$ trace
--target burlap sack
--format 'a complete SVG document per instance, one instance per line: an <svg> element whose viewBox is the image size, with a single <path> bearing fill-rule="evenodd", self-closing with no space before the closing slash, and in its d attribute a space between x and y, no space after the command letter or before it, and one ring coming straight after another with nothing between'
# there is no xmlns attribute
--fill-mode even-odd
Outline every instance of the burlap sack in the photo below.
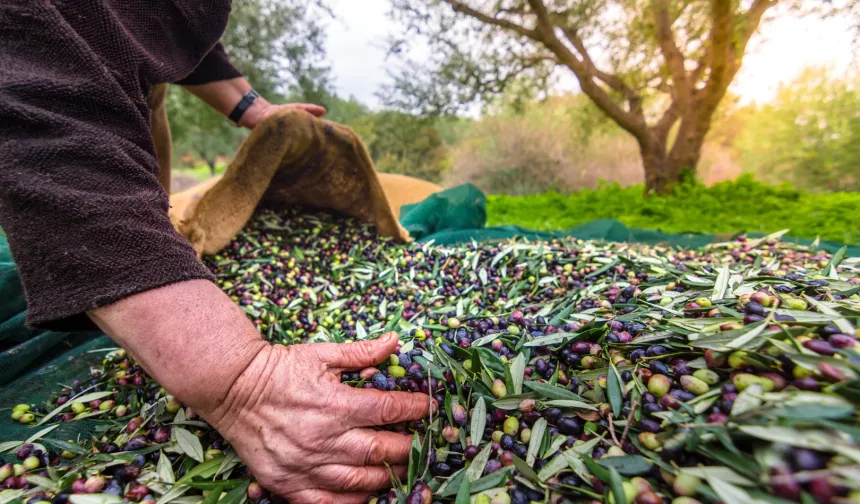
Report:
<svg viewBox="0 0 860 504"><path fill-rule="evenodd" d="M215 253L224 247L245 224L261 201L299 205L337 211L374 224L380 234L402 242L409 239L408 233L400 226L365 147L357 135L347 127L316 118L303 111L276 111L260 123L242 145L222 177L172 197L170 217L177 230L190 241L199 255Z"/></svg>

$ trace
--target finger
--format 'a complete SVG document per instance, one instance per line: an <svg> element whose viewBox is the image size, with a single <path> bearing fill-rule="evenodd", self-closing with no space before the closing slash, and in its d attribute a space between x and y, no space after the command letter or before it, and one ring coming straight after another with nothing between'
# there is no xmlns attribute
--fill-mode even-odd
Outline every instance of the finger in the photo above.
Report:
<svg viewBox="0 0 860 504"><path fill-rule="evenodd" d="M438 410L438 405L435 400L425 394L405 392L385 392L373 389L357 389L344 387L340 393L345 394L345 400L349 402L349 411L348 420L351 424L350 427L366 427L381 426L416 420L427 417L430 413L431 409Z"/></svg>
<svg viewBox="0 0 860 504"><path fill-rule="evenodd" d="M396 465L407 461L413 437L412 435L383 431L376 431L369 429L353 429L341 435L333 451L341 453L341 463L359 466L378 466L384 463Z"/></svg>
<svg viewBox="0 0 860 504"><path fill-rule="evenodd" d="M321 360L330 367L344 369L361 369L377 365L385 360L395 351L398 341L396 333L383 334L378 340L369 340L346 344L326 343L313 344Z"/></svg>
<svg viewBox="0 0 860 504"><path fill-rule="evenodd" d="M316 489L312 490L305 490L298 492L284 495L290 504L366 504L369 499L375 495L369 492L335 493L326 490Z"/></svg>
<svg viewBox="0 0 860 504"><path fill-rule="evenodd" d="M306 111L317 117L322 117L326 113L326 109L324 107L312 104L296 104L298 108Z"/></svg>
<svg viewBox="0 0 860 504"><path fill-rule="evenodd" d="M313 470L315 483L324 489L336 492L370 491L390 487L392 483L388 468L379 466L324 465ZM401 465L391 467L392 472L399 478L403 478L408 470L408 466Z"/></svg>

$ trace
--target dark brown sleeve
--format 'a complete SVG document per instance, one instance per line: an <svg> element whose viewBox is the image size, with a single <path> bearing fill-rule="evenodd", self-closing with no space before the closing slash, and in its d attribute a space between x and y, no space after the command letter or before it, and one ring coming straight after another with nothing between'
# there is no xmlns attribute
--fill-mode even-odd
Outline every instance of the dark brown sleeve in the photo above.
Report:
<svg viewBox="0 0 860 504"><path fill-rule="evenodd" d="M172 227L167 215L168 199L153 173L157 170L144 97L126 91L132 84L120 85L124 68L111 68L71 31L64 31L62 19L53 19L49 10L36 17L18 2L16 8L0 7L0 203L0 224L6 233L26 291L29 326L63 331L94 328L85 312L141 292L187 279L211 278L211 272L198 261L192 247Z"/></svg>
<svg viewBox="0 0 860 504"><path fill-rule="evenodd" d="M218 81L227 80L244 76L241 72L232 65L226 53L224 46L219 42L204 58L191 74L175 83L181 85L200 85Z"/></svg>

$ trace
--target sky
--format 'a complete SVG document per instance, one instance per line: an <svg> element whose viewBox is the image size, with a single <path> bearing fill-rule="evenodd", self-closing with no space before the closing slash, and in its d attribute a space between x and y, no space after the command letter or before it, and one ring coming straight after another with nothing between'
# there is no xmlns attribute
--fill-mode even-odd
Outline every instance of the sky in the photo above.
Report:
<svg viewBox="0 0 860 504"><path fill-rule="evenodd" d="M846 19L804 19L782 18L773 21L764 27L752 42L742 68L731 89L740 96L743 102L765 102L773 97L780 83L790 82L805 66L827 64L832 65L839 71L843 71L852 63L852 24ZM375 94L383 83L388 82L385 42L387 35L395 33L398 27L386 16L390 0L333 0L332 4L338 19L329 23L327 49L337 89L341 96L354 96L363 102L375 107L379 106L379 101Z"/></svg>

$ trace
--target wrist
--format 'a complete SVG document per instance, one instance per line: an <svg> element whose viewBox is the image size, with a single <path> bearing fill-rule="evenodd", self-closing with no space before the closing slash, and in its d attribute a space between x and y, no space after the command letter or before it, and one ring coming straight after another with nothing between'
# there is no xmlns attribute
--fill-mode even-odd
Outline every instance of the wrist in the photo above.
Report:
<svg viewBox="0 0 860 504"><path fill-rule="evenodd" d="M272 105L262 96L257 98L254 102L244 113L238 122L238 126L253 130L265 117L268 113Z"/></svg>

